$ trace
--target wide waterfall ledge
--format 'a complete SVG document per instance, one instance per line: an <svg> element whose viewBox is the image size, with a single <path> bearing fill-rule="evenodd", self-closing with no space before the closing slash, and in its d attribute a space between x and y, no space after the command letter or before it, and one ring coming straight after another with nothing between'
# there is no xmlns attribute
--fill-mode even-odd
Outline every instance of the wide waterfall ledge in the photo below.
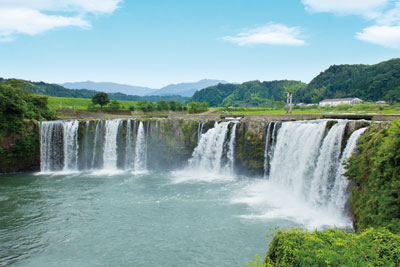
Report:
<svg viewBox="0 0 400 267"><path fill-rule="evenodd" d="M170 170L172 184L191 183L244 183L240 190L232 194L231 203L248 205L250 213L241 217L245 219L278 220L284 219L309 228L332 227L351 228L348 199L351 185L343 175L345 171L344 165L355 149L358 141L368 125L367 121L335 120L293 121L287 122L269 121L255 133L249 133L251 125L244 121L235 120L219 121L195 121L174 123L163 120L154 120L116 119L114 120L88 120L48 121L40 123L41 157L41 174L61 175L71 173L89 173L93 175L117 175L123 173L129 173L133 175L145 175L150 172ZM261 166L263 174L254 176L244 175L240 168L246 164L250 166ZM261 157L246 155L243 151L253 152L261 150ZM260 141L252 140L258 135Z"/></svg>

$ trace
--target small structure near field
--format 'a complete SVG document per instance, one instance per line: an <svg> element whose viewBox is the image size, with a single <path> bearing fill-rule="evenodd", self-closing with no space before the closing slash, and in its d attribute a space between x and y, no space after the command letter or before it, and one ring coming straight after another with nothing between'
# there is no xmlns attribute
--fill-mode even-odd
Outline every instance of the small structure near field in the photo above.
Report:
<svg viewBox="0 0 400 267"><path fill-rule="evenodd" d="M351 106L362 102L364 101L358 98L340 98L338 99L327 99L319 102L319 106L322 107L330 106L334 107L343 104L347 104Z"/></svg>

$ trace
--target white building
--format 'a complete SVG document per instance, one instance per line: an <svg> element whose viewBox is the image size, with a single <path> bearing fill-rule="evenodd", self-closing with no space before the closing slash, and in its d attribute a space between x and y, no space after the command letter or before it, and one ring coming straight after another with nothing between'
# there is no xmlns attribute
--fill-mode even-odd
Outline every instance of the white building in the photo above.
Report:
<svg viewBox="0 0 400 267"><path fill-rule="evenodd" d="M340 98L338 99L327 99L319 102L319 106L321 107L330 106L334 107L343 104L348 104L352 106L360 103L364 101L358 98Z"/></svg>

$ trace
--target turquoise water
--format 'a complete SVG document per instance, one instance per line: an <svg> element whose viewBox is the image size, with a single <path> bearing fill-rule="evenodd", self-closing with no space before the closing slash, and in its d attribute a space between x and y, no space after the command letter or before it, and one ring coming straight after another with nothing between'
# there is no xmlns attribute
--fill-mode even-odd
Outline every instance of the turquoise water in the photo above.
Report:
<svg viewBox="0 0 400 267"><path fill-rule="evenodd" d="M263 237L271 232L270 228L278 226L282 227L298 225L291 220L259 216L263 202L257 201L258 197L249 192L249 188L258 188L259 179L236 178L222 179L182 179L182 174L157 172L140 175L125 173L111 175L82 173L76 174L50 175L21 174L0 176L0 265L33 266L225 266L246 266L246 261L253 259L256 253L265 255L268 241Z"/></svg>

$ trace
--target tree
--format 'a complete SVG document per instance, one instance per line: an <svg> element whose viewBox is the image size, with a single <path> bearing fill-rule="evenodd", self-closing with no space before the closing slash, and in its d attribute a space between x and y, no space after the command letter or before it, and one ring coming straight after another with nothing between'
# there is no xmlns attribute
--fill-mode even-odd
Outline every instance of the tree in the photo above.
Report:
<svg viewBox="0 0 400 267"><path fill-rule="evenodd" d="M169 108L169 105L167 101L165 100L161 100L157 102L157 110L161 111L166 110L170 109Z"/></svg>
<svg viewBox="0 0 400 267"><path fill-rule="evenodd" d="M99 92L94 95L92 99L92 103L95 105L97 104L101 106L102 107L108 104L110 101L108 97L108 94L101 92Z"/></svg>

